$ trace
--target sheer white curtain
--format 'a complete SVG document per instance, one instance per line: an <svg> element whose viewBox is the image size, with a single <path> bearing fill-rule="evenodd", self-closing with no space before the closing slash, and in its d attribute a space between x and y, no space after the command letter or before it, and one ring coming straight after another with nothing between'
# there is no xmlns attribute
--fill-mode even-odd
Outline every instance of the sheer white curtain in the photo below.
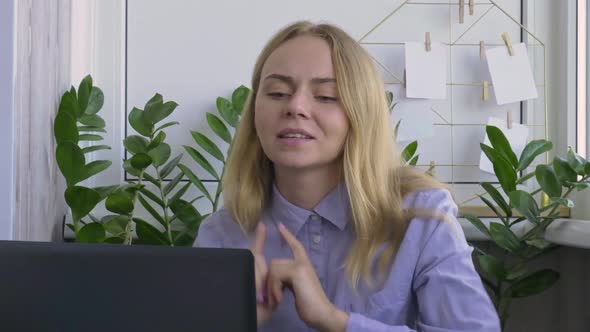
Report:
<svg viewBox="0 0 590 332"><path fill-rule="evenodd" d="M61 232L61 224L65 209L63 194L64 185L55 160L55 145L53 135L53 119L57 111L60 96L70 85L70 44L71 0L20 0L15 2L17 7L17 26L15 108L14 114L15 163L15 182L16 186L15 201L14 239L44 241L59 239Z"/></svg>

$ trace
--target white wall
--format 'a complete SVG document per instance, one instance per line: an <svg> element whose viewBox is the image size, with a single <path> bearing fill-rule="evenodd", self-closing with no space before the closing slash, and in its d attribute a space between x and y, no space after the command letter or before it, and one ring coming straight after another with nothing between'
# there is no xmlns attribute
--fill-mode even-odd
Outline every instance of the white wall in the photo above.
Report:
<svg viewBox="0 0 590 332"><path fill-rule="evenodd" d="M14 0L4 0L0 2L0 50L2 50L2 56L0 56L0 171L0 240L8 240L13 238L13 203L14 193L13 170L13 100L14 78L14 30L15 4Z"/></svg>

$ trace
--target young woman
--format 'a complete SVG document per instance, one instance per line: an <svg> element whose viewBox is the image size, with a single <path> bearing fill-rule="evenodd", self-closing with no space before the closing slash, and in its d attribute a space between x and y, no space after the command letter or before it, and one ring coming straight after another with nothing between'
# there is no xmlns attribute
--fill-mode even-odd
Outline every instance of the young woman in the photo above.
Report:
<svg viewBox="0 0 590 332"><path fill-rule="evenodd" d="M285 28L274 36L260 54L253 73L252 89L227 162L223 180L224 208L208 217L199 230L196 245L204 247L250 248L255 256L258 322L260 331L302 331L310 328L322 331L437 331L499 331L499 319L472 263L471 252L456 218L457 208L450 194L440 182L409 167L403 167L393 139L383 82L368 53L346 33L333 25L298 22Z"/></svg>

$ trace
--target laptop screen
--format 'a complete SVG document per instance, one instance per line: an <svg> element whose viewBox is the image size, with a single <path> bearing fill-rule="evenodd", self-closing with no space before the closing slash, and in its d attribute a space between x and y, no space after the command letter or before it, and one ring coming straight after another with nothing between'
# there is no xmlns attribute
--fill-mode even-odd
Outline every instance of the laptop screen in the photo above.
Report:
<svg viewBox="0 0 590 332"><path fill-rule="evenodd" d="M4 331L174 331L256 331L256 308L253 257L249 250L201 248L179 248L147 246L0 241L0 329Z"/></svg>

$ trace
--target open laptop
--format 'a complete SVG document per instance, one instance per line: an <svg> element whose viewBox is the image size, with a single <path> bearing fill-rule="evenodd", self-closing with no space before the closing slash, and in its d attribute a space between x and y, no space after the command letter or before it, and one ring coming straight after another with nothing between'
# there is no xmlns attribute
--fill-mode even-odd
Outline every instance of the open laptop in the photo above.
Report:
<svg viewBox="0 0 590 332"><path fill-rule="evenodd" d="M0 241L0 330L8 332L15 331L55 331L64 332L167 331L221 331L244 332L256 331L256 307L253 256L247 249L177 248L148 246Z"/></svg>

